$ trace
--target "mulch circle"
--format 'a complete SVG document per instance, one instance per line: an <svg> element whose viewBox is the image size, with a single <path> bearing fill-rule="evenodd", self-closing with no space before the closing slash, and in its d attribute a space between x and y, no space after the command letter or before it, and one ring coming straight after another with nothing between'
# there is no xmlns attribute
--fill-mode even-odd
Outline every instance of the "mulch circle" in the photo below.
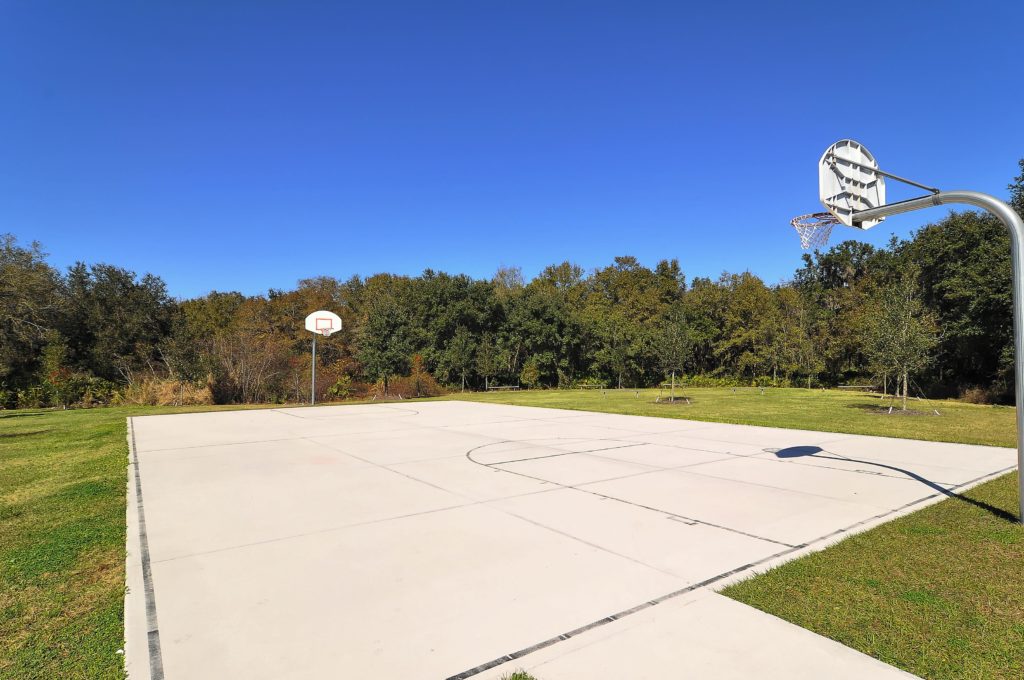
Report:
<svg viewBox="0 0 1024 680"><path fill-rule="evenodd" d="M936 416L940 415L934 411L924 411L912 409L903 410L899 407L893 407L890 413L889 407L880 407L867 411L871 413L878 415L905 416L907 417L928 416Z"/></svg>

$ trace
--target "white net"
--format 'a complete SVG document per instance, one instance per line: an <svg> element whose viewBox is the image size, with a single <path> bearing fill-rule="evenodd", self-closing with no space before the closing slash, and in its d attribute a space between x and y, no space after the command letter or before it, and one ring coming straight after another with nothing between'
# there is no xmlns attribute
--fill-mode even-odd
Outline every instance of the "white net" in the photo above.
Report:
<svg viewBox="0 0 1024 680"><path fill-rule="evenodd" d="M791 224L797 231L803 249L820 248L827 244L833 227L840 222L831 213L826 212L801 215L791 220Z"/></svg>

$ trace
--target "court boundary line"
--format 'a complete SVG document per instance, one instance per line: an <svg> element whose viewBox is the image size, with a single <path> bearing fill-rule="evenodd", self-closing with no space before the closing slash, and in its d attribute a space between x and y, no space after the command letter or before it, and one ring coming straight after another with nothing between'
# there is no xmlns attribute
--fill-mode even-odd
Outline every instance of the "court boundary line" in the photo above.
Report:
<svg viewBox="0 0 1024 680"><path fill-rule="evenodd" d="M141 477L136 446L133 418L128 418L130 466L134 468L134 477L138 527L138 533L140 544L140 559L143 584L143 593L146 616L146 635L151 680L164 680L165 675L163 667L161 646L157 616L149 546L144 509ZM127 640L127 629L124 634Z"/></svg>

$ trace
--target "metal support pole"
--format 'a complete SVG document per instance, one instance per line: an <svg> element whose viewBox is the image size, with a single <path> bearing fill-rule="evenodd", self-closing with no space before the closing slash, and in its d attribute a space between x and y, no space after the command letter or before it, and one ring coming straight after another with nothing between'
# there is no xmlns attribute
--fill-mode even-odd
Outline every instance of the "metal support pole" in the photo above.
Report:
<svg viewBox="0 0 1024 680"><path fill-rule="evenodd" d="M1024 300L1024 222L1008 204L990 195L972 191L943 191L932 195L853 213L854 224L887 216L950 203L962 203L985 209L1000 219L1010 232L1013 274L1013 307L1015 362L1015 393L1019 486L1019 521L1024 524L1024 362L1024 313L1022 307Z"/></svg>
<svg viewBox="0 0 1024 680"><path fill-rule="evenodd" d="M311 376L311 395L310 404L315 406L315 384L316 362L316 336L315 332L313 336L312 353Z"/></svg>

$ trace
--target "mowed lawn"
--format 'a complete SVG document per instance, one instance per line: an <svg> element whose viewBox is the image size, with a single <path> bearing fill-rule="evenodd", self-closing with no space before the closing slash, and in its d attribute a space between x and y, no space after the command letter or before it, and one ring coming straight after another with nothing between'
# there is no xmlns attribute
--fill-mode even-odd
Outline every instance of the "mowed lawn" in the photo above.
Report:
<svg viewBox="0 0 1024 680"><path fill-rule="evenodd" d="M967 500L949 499L847 539L835 545L725 589L724 594L826 636L927 679L1024 679L1024 529L1010 519L1018 516L1017 473L1010 473L964 493ZM1015 409L944 402L910 402L917 410L939 409L940 416L878 415L879 398L870 395L800 390L733 391L729 389L688 389L681 392L691 397L691 406L668 406L652 403L658 391L624 392L523 392L468 396L474 400L645 415L664 415L694 419L1005 446L1015 446Z"/></svg>
<svg viewBox="0 0 1024 680"><path fill-rule="evenodd" d="M989 509L952 498L849 538L823 551L796 560L724 590L724 594L840 642L917 675L932 679L974 678L987 680L1024 678L1024 529ZM1017 516L1017 473L1012 473L965 492L965 496L998 511Z"/></svg>
<svg viewBox="0 0 1024 680"><path fill-rule="evenodd" d="M63 412L12 412L0 414L0 678L123 678L121 658L124 581L125 497L127 453L124 423L126 412L120 409Z"/></svg>
<svg viewBox="0 0 1024 680"><path fill-rule="evenodd" d="M1012 407L977 405L945 400L910 400L907 407L917 415L900 415L898 402L872 394L835 390L781 389L733 388L677 388L675 403L656 403L657 397L667 398L669 390L533 390L481 393L451 394L449 398L519 405L592 411L846 433L1011 447L1015 446L1015 411ZM886 413L889 406L896 403L893 416ZM691 402L677 401L684 396Z"/></svg>
<svg viewBox="0 0 1024 680"><path fill-rule="evenodd" d="M112 408L91 410L0 412L0 678L122 678L122 666L126 463L125 417L206 409ZM730 594L913 671L928 646L928 659L948 659L945 677L1020 677L1009 651L1022 648L1024 612L1020 597L1024 559L1017 526L960 501L948 501L736 587ZM913 404L918 409L938 408L943 416L880 416L873 412L879 401L872 396L804 390L733 391L689 389L692 405L653 404L658 390L597 392L559 391L451 395L460 398L517 404L673 417L1010 446L1014 440L1014 409L939 402ZM973 491L972 495L1013 513L1017 504L1012 479L1006 477ZM946 638L922 625L944 615L967 623L945 622ZM937 513L920 528L892 529L925 513ZM966 654L986 660L966 671L961 665ZM799 567L813 559L826 560L811 568L813 581ZM971 588L957 586L973 575ZM823 631L822 621L837 628ZM849 553L832 559L839 549Z"/></svg>

